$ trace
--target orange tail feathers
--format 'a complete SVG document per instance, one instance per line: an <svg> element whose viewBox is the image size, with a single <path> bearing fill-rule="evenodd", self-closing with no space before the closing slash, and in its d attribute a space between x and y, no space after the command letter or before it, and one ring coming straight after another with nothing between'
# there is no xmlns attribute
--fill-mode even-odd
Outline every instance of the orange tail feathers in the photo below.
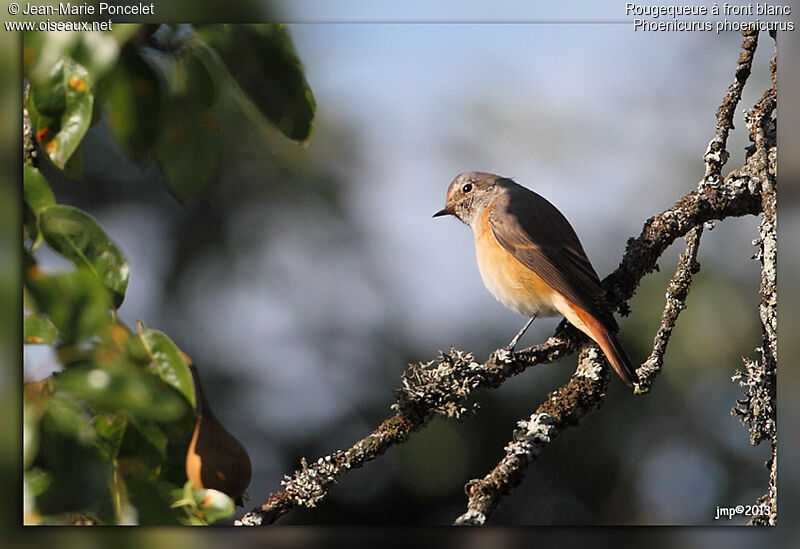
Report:
<svg viewBox="0 0 800 549"><path fill-rule="evenodd" d="M608 361L622 380L629 386L638 381L638 377L635 370L625 352L616 334L587 312L577 307L571 307L580 320L588 330L581 330L587 333L599 346L605 355Z"/></svg>

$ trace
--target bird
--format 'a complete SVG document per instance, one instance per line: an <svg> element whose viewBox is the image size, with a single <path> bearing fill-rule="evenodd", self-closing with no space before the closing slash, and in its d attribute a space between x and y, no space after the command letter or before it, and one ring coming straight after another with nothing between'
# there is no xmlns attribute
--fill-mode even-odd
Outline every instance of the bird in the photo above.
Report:
<svg viewBox="0 0 800 549"><path fill-rule="evenodd" d="M496 299L511 309L530 318L505 348L512 353L518 341L536 318L561 315L598 345L619 377L630 387L637 382L638 377L618 338L618 327L597 274L586 254L574 229L564 215L544 197L506 177L484 172L466 172L457 176L448 187L445 207L432 217L454 215L473 230L478 268L485 286Z"/></svg>

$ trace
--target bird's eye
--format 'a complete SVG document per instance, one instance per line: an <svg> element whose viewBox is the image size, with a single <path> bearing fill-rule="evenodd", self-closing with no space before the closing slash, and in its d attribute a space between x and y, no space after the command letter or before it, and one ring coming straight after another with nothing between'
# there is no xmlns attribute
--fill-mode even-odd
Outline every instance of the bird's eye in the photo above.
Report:
<svg viewBox="0 0 800 549"><path fill-rule="evenodd" d="M463 185L462 190L463 193L468 193L472 190L473 186L471 183L466 183L468 184Z"/></svg>

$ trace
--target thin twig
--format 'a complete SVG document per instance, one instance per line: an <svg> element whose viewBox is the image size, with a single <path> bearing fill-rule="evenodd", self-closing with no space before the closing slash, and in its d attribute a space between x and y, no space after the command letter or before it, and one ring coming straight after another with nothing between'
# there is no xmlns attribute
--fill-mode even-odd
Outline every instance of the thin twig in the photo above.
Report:
<svg viewBox="0 0 800 549"><path fill-rule="evenodd" d="M636 371L640 381L635 385L635 392L639 394L648 392L655 378L661 371L664 355L677 319L681 312L686 306L686 300L692 281L692 277L699 269L699 265L696 260L703 226L698 224L686 236L687 248L681 255L676 270L667 287L666 304L662 314L661 322L655 337L652 351L648 358Z"/></svg>
<svg viewBox="0 0 800 549"><path fill-rule="evenodd" d="M734 129L733 120L736 108L741 98L742 91L751 72L752 64L758 41L758 30L743 30L744 39L733 82L729 87L717 112L717 125L715 135L709 143L704 158L706 164L705 173L702 184L707 185L719 184L722 167L730 156L725 146L730 129Z"/></svg>

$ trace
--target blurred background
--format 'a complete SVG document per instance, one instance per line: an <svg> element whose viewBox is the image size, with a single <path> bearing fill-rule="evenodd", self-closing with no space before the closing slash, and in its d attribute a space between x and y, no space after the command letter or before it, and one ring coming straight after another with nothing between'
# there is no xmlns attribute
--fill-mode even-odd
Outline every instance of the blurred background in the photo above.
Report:
<svg viewBox="0 0 800 549"><path fill-rule="evenodd" d="M451 346L473 352L479 361L509 340L525 320L496 302L484 288L476 268L470 230L455 220L430 218L443 204L447 185L459 172L477 170L503 174L547 197L570 219L601 278L616 269L629 237L638 235L644 221L695 188L703 173L703 153L715 129L715 112L734 74L742 37L735 33L636 33L625 24L491 23L316 23L307 3L287 3L274 8L287 25L318 105L314 137L303 149L280 134L251 126L239 110L229 109L221 151L224 161L208 194L181 206L166 190L153 160L133 163L116 148L104 123L92 127L84 142L83 180L79 184L48 171L57 200L92 212L131 264L130 286L119 316L131 326L139 319L168 334L196 362L217 417L246 445L254 464L249 506L260 504L299 463L349 446L387 417L406 363L427 360ZM493 516L493 524L715 524L716 507L753 503L766 489L768 446L751 447L746 428L729 412L743 392L730 377L761 342L757 315L759 264L751 259L758 219L727 219L704 233L699 256L702 265L672 339L663 372L649 395L634 397L614 377L604 406L550 444ZM439 419L373 463L345 475L318 509L294 511L279 520L283 524L448 524L465 509L464 482L485 474L501 457L517 420L528 417L549 391L566 381L576 366L574 358L525 372L497 390L479 393L479 413L460 422ZM622 339L634 362L646 359L661 314L666 283L684 246L680 240L668 251L631 301L632 315L620 320ZM747 142L742 114L768 89L773 40L762 34L752 73L737 112L726 171L742 165ZM24 380L46 377L57 363L44 347L25 348ZM530 346L550 336L560 318L537 320L520 344ZM62 261L52 254L39 259L56 270ZM748 518L739 515L725 524L743 524ZM782 380L796 381L796 372L787 370Z"/></svg>

